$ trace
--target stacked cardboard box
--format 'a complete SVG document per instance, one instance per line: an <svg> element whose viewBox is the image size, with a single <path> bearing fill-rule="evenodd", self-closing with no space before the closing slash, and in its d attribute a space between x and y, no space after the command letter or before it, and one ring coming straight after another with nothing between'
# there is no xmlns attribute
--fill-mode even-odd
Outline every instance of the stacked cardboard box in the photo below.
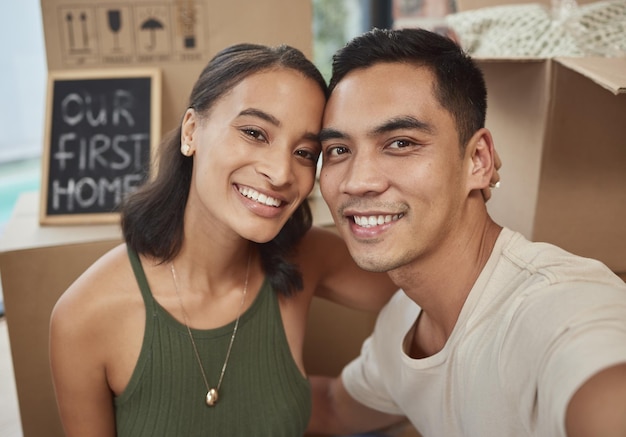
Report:
<svg viewBox="0 0 626 437"><path fill-rule="evenodd" d="M489 94L488 103L487 126L491 131L503 164L501 171L502 183L487 206L496 221L522 233L529 239L554 243L573 253L601 260L626 280L626 134L626 53L621 57L558 57L550 59L524 58L483 58L478 60L485 74ZM459 11L499 5L524 2L509 0L458 0ZM588 0L579 3L592 3Z"/></svg>
<svg viewBox="0 0 626 437"><path fill-rule="evenodd" d="M191 88L207 61L220 50L231 44L246 42L274 45L285 43L300 49L310 58L312 53L312 2L296 2L285 0L266 0L259 2L240 0L219 1L210 0L112 0L104 3L87 0L41 0L41 6L49 71L90 69L110 69L140 67L159 67L163 72L162 107L162 127L164 133L177 126L185 109Z"/></svg>
<svg viewBox="0 0 626 437"><path fill-rule="evenodd" d="M590 58L558 58L546 60L486 60L481 62L490 92L487 124L494 136L496 146L503 161L502 184L489 203L489 210L497 221L521 232L531 239L554 243L574 253L601 260L617 273L626 272L626 126L626 59Z"/></svg>
<svg viewBox="0 0 626 437"><path fill-rule="evenodd" d="M60 295L91 263L122 240L118 225L51 227L41 227L38 220L38 192L30 192L20 196L0 241L0 267L2 286L16 387L24 437L48 436L53 437L63 437L63 433L58 416L49 367L48 350L49 321L52 308Z"/></svg>

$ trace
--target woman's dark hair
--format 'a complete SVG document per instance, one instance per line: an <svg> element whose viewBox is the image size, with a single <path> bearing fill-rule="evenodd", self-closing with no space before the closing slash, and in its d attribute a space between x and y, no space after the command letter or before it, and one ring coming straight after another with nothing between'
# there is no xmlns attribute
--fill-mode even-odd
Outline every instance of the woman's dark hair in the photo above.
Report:
<svg viewBox="0 0 626 437"><path fill-rule="evenodd" d="M333 56L333 71L329 87L331 93L335 86L351 71L372 66L379 63L405 63L428 68L432 71L435 77L435 95L442 107L451 113L456 123L460 143L463 149L476 131L484 126L486 117L487 99L486 85L481 71L467 54L452 40L447 37L422 29L407 29L393 30L374 29L353 39Z"/></svg>
<svg viewBox="0 0 626 437"><path fill-rule="evenodd" d="M161 142L158 152L158 170L156 176L124 200L121 209L121 222L123 235L127 245L138 253L150 256L163 262L171 261L180 251L183 240L184 214L191 182L193 159L182 155L180 151L181 141L180 125ZM217 101L247 77L257 73L275 68L285 68L292 69L315 81L326 97L328 93L326 83L319 71L298 49L284 45L274 47L252 44L237 44L221 51L209 62L200 75L192 90L188 106L201 115L206 115ZM302 288L302 278L297 266L288 262L287 258L297 243L312 225L312 215L306 199L298 208L273 240L258 244L263 269L274 289L284 294L289 295Z"/></svg>

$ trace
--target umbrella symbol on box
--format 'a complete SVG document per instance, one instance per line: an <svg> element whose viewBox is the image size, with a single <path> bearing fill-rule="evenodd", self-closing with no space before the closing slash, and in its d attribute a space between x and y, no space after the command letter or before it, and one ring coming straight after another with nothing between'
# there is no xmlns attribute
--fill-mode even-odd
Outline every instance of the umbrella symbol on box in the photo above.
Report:
<svg viewBox="0 0 626 437"><path fill-rule="evenodd" d="M156 40L155 31L157 30L161 30L164 28L163 23L158 20L154 18L149 18L141 24L141 30L146 30L150 32L150 43L147 47L150 51L154 48L156 44Z"/></svg>

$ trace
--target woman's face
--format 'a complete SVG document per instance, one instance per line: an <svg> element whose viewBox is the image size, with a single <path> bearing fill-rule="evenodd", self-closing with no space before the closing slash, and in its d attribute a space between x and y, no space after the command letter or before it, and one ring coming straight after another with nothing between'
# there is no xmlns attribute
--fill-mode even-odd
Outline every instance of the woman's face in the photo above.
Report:
<svg viewBox="0 0 626 437"><path fill-rule="evenodd" d="M194 154L193 174L186 213L186 225L215 235L238 236L260 243L273 239L313 187L320 146L317 136L320 129L325 100L322 90L316 82L291 69L273 69L249 76L220 98L206 114L200 115L191 110L185 114L181 141L190 145Z"/></svg>

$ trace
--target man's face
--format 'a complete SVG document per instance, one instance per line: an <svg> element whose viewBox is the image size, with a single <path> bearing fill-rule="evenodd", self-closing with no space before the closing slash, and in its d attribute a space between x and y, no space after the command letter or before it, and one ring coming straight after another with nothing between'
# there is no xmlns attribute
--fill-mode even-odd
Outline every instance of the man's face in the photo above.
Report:
<svg viewBox="0 0 626 437"><path fill-rule="evenodd" d="M352 256L362 268L375 271L391 271L433 255L440 248L460 219L460 208L468 193L465 175L468 168L468 158L462 156L455 124L451 114L440 106L433 92L434 75L428 69L401 63L384 63L349 73L334 89L326 107L322 133L323 162L320 179L321 192L329 206L338 229L348 246Z"/></svg>

